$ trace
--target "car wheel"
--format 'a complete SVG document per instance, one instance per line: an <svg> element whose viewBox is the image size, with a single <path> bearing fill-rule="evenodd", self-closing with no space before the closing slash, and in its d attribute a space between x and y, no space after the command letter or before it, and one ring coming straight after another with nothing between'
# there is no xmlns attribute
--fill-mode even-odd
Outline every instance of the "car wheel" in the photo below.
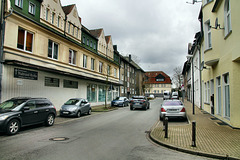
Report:
<svg viewBox="0 0 240 160"><path fill-rule="evenodd" d="M52 126L53 125L55 120L55 116L53 114L49 114L45 123L47 127L48 126Z"/></svg>
<svg viewBox="0 0 240 160"><path fill-rule="evenodd" d="M16 119L14 119L10 121L7 126L7 134L9 135L13 135L17 133L19 131L20 127L20 122Z"/></svg>
<svg viewBox="0 0 240 160"><path fill-rule="evenodd" d="M123 107L125 107L125 103L123 103Z"/></svg>
<svg viewBox="0 0 240 160"><path fill-rule="evenodd" d="M89 109L88 114L89 115L91 115L91 109Z"/></svg>
<svg viewBox="0 0 240 160"><path fill-rule="evenodd" d="M77 118L81 117L81 113L82 112L78 111L76 117L77 115Z"/></svg>
<svg viewBox="0 0 240 160"><path fill-rule="evenodd" d="M133 107L130 107L130 110L133 110Z"/></svg>

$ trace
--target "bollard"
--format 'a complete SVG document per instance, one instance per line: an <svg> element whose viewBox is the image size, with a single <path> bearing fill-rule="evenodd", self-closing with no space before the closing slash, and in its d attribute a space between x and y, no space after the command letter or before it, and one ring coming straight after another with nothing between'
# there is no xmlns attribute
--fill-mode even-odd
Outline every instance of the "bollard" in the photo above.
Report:
<svg viewBox="0 0 240 160"><path fill-rule="evenodd" d="M165 126L165 117L166 117L164 113L163 115L163 126Z"/></svg>
<svg viewBox="0 0 240 160"><path fill-rule="evenodd" d="M196 147L196 121L193 121L192 124L192 147Z"/></svg>
<svg viewBox="0 0 240 160"><path fill-rule="evenodd" d="M168 117L166 117L165 120L165 137L163 138L168 138Z"/></svg>

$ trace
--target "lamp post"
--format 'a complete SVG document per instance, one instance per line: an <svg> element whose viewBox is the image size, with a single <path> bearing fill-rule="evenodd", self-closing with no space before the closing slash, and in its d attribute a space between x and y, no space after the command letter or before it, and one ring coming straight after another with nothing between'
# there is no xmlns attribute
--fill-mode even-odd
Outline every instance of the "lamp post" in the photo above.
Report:
<svg viewBox="0 0 240 160"><path fill-rule="evenodd" d="M194 68L193 59L193 55L188 55L186 56L188 60L189 59L191 58L192 60L191 64L192 62L192 78L191 76L192 80L192 104L193 116L195 114L195 110L194 99Z"/></svg>

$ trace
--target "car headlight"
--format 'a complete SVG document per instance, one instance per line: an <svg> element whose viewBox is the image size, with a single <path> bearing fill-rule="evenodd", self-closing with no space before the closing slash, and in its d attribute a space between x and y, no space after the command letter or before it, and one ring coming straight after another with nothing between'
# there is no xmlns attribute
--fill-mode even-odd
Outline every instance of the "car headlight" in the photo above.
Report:
<svg viewBox="0 0 240 160"><path fill-rule="evenodd" d="M3 115L5 116L0 116L0 120L4 120L8 118L10 116L6 115Z"/></svg>

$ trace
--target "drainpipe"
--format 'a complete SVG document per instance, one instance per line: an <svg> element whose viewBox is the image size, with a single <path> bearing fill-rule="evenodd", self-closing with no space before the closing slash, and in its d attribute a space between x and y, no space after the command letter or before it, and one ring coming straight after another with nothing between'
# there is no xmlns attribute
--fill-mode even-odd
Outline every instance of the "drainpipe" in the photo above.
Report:
<svg viewBox="0 0 240 160"><path fill-rule="evenodd" d="M200 84L200 109L202 109L202 73L201 69L199 70ZM199 52L199 68L200 68L201 62L201 49L200 45L197 45L197 48Z"/></svg>
<svg viewBox="0 0 240 160"><path fill-rule="evenodd" d="M8 15L4 17L5 6L5 2L6 1L2 0L2 4L1 8L2 6L1 11L2 11L1 16L1 41L0 56L0 102L2 102L2 82L3 66L3 51L4 45L5 29L5 19L10 16L12 15L13 10L11 7L10 12Z"/></svg>
<svg viewBox="0 0 240 160"><path fill-rule="evenodd" d="M67 19L67 15L65 15L65 19L64 28L64 34L66 37L66 27Z"/></svg>

